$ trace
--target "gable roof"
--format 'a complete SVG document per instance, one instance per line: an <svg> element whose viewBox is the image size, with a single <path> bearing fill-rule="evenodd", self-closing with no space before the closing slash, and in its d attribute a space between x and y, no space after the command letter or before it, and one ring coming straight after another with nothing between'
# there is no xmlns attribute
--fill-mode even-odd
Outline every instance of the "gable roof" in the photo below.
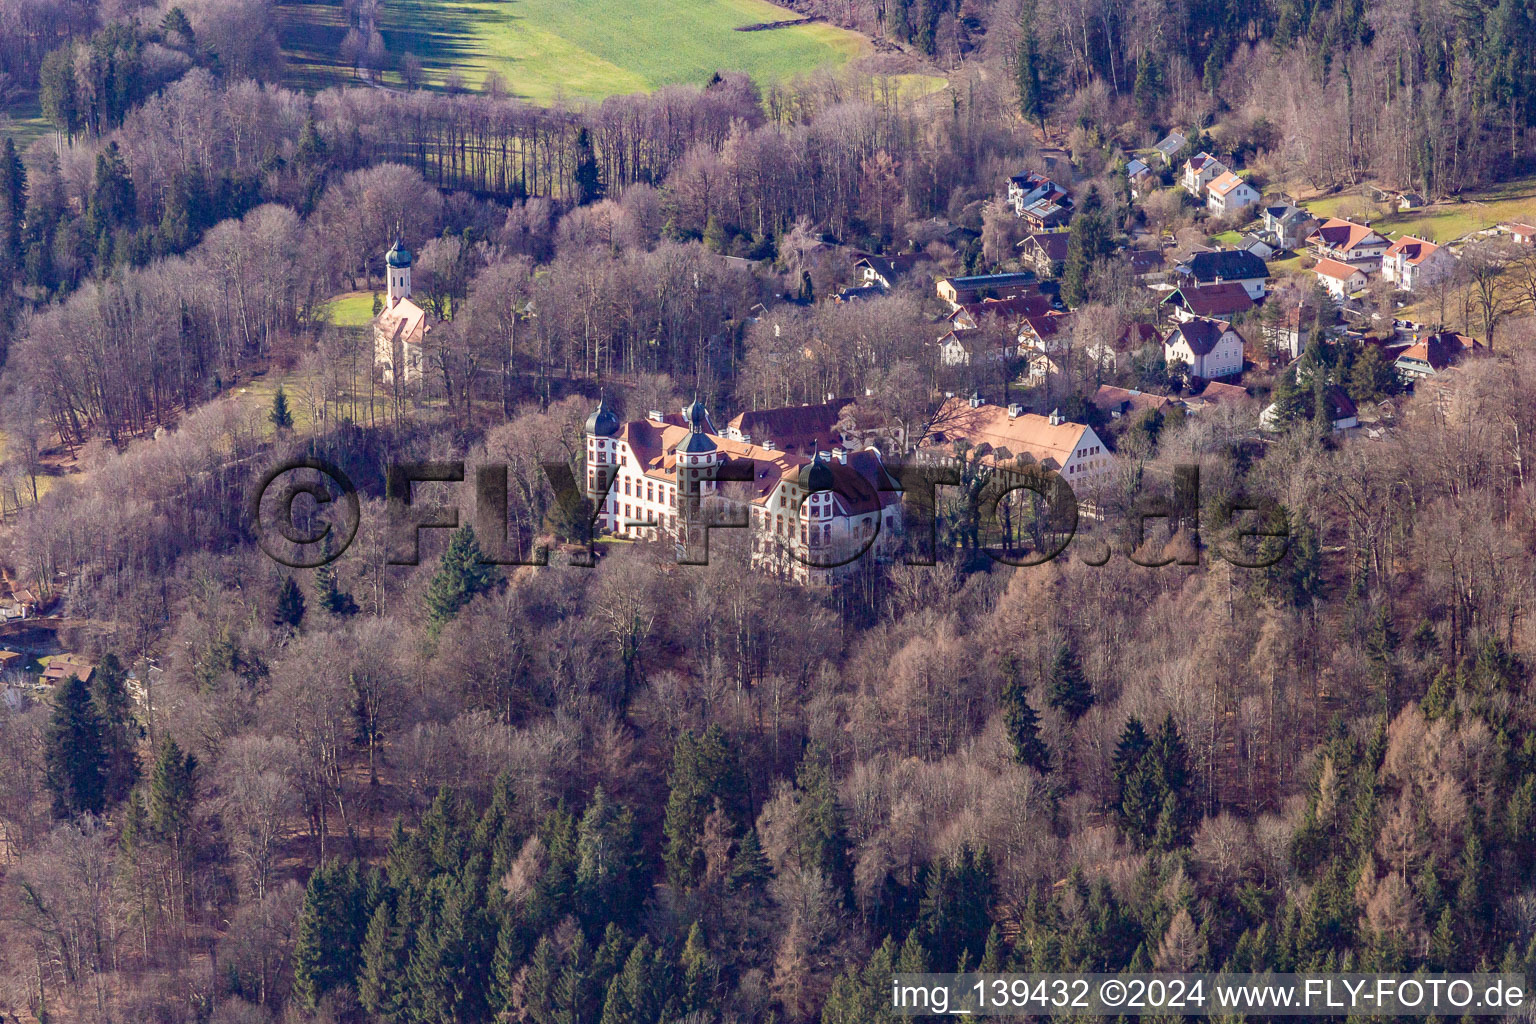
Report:
<svg viewBox="0 0 1536 1024"><path fill-rule="evenodd" d="M1210 381L1198 395L1191 396L1194 401L1211 404L1245 399L1251 396L1246 388L1238 385L1216 381Z"/></svg>
<svg viewBox="0 0 1536 1024"><path fill-rule="evenodd" d="M1250 251L1236 249L1222 249L1197 253L1186 263L1188 269L1197 282L1204 284L1226 281L1236 281L1267 278L1268 271L1264 262Z"/></svg>
<svg viewBox="0 0 1536 1024"><path fill-rule="evenodd" d="M750 437L757 443L771 440L780 448L800 448L809 443L818 443L834 440L834 428L851 399L843 398L815 405L793 406L756 410L739 413L727 424L728 430L740 436Z"/></svg>
<svg viewBox="0 0 1536 1024"><path fill-rule="evenodd" d="M901 254L888 256L865 253L860 253L854 267L867 266L874 270L883 278L894 283L907 273L916 263L929 258L926 254L921 253Z"/></svg>
<svg viewBox="0 0 1536 1024"><path fill-rule="evenodd" d="M1395 256L1401 254L1405 262L1412 265L1418 265L1435 253L1439 248L1438 244L1411 236L1404 236L1393 243L1386 252L1386 256Z"/></svg>
<svg viewBox="0 0 1536 1024"><path fill-rule="evenodd" d="M1302 208L1287 203L1268 207L1264 211L1267 216L1282 223L1294 223L1309 219L1310 215Z"/></svg>
<svg viewBox="0 0 1536 1024"><path fill-rule="evenodd" d="M1162 251L1155 250L1127 250L1126 253L1132 272L1139 276L1155 272L1165 267L1166 261Z"/></svg>
<svg viewBox="0 0 1536 1024"><path fill-rule="evenodd" d="M1430 336L1405 349L1398 357L1398 361L1426 364L1435 371L1442 370L1456 361L1467 352L1480 350L1483 346L1474 339L1456 332L1441 332Z"/></svg>
<svg viewBox="0 0 1536 1024"><path fill-rule="evenodd" d="M1231 329L1231 325L1224 321L1202 317L1198 317L1178 325L1170 335L1165 344L1172 347L1180 337L1194 354L1201 356L1208 355Z"/></svg>
<svg viewBox="0 0 1536 1024"><path fill-rule="evenodd" d="M386 334L397 337L403 342L417 344L421 343L425 334L431 331L431 325L426 323L426 312L407 296L395 301L394 305L380 312L374 322L376 326Z"/></svg>
<svg viewBox="0 0 1536 1024"><path fill-rule="evenodd" d="M1224 164L1208 152L1203 152L1190 158L1187 168L1203 174L1207 169L1213 169L1220 168L1222 172L1227 170Z"/></svg>
<svg viewBox="0 0 1536 1024"><path fill-rule="evenodd" d="M1320 276L1324 276L1344 282L1348 281L1357 274L1364 276L1362 271L1358 268L1329 258L1319 259L1313 270Z"/></svg>
<svg viewBox="0 0 1536 1024"><path fill-rule="evenodd" d="M1347 252L1374 238L1380 241L1386 241L1379 233L1369 227L1338 218L1330 218L1308 236L1307 241L1318 241L1327 247Z"/></svg>
<svg viewBox="0 0 1536 1024"><path fill-rule="evenodd" d="M1172 131L1153 147L1158 153L1170 158L1187 144L1187 138L1180 132Z"/></svg>
<svg viewBox="0 0 1536 1024"><path fill-rule="evenodd" d="M1031 413L1010 417L1006 408L988 404L973 407L964 399L953 397L946 401L929 425L919 447L930 450L939 449L953 451L955 443L963 440L978 449L984 444L990 447L983 459L994 464L1001 458L1022 457L1051 469L1060 469L1071 457L1088 428L1083 424L1064 421L1052 424L1049 417Z"/></svg>
<svg viewBox="0 0 1536 1024"><path fill-rule="evenodd" d="M1115 341L1113 347L1122 351L1132 348L1138 348L1143 345L1152 342L1162 343L1162 336L1154 324L1143 322L1136 322L1128 325Z"/></svg>
<svg viewBox="0 0 1536 1024"><path fill-rule="evenodd" d="M1227 316L1253 309L1254 302L1240 283L1228 281L1220 283L1203 285L1186 285L1171 292L1163 302L1182 306L1198 317L1216 317Z"/></svg>
<svg viewBox="0 0 1536 1024"><path fill-rule="evenodd" d="M1325 389L1325 399L1329 408L1329 415L1330 421L1335 421L1357 417L1357 408L1354 402L1338 384L1330 384Z"/></svg>
<svg viewBox="0 0 1536 1024"><path fill-rule="evenodd" d="M1139 411L1159 411L1172 403L1172 398L1149 394L1136 390L1107 385L1100 385L1088 401L1105 414L1122 413L1128 409Z"/></svg>
<svg viewBox="0 0 1536 1024"><path fill-rule="evenodd" d="M946 320L963 329L967 325L980 327L987 317L1019 317L1042 316L1053 311L1050 298L1040 294L1032 294L1003 299L989 298L974 302L961 304L946 316Z"/></svg>
<svg viewBox="0 0 1536 1024"><path fill-rule="evenodd" d="M1066 259L1070 233L1066 231L1055 231L1051 232L1038 232L1030 235L1018 243L1018 247L1031 251L1040 250L1052 261L1060 262Z"/></svg>
<svg viewBox="0 0 1536 1024"><path fill-rule="evenodd" d="M1150 172L1151 168L1143 161L1138 158L1133 158L1126 164L1126 171L1128 178L1134 178L1140 176L1141 174Z"/></svg>
<svg viewBox="0 0 1536 1024"><path fill-rule="evenodd" d="M1215 179L1208 186L1209 190L1219 196L1225 196L1238 187L1247 183L1234 172L1229 170Z"/></svg>

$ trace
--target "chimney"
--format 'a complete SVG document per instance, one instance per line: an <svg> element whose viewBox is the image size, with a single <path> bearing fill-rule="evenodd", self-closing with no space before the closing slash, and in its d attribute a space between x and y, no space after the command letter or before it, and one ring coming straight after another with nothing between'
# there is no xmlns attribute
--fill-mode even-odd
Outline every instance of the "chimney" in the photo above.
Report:
<svg viewBox="0 0 1536 1024"><path fill-rule="evenodd" d="M970 399L969 402L971 408L978 408L984 403L979 393L974 393Z"/></svg>
<svg viewBox="0 0 1536 1024"><path fill-rule="evenodd" d="M839 463L846 464L847 456L847 451L843 447L840 446L833 448L832 455Z"/></svg>
<svg viewBox="0 0 1536 1024"><path fill-rule="evenodd" d="M1054 408L1049 417L1049 421L1050 425L1055 426L1062 424L1062 418L1059 411L1059 408Z"/></svg>
<svg viewBox="0 0 1536 1024"><path fill-rule="evenodd" d="M1022 413L1023 409L1021 405L1017 403L1013 403L1008 406L1008 415L1010 419L1015 419Z"/></svg>
<svg viewBox="0 0 1536 1024"><path fill-rule="evenodd" d="M775 441L770 438L764 441L763 446L767 451L776 451L777 447Z"/></svg>
<svg viewBox="0 0 1536 1024"><path fill-rule="evenodd" d="M662 421L662 414L660 410L654 409L648 410L648 418L653 421Z"/></svg>

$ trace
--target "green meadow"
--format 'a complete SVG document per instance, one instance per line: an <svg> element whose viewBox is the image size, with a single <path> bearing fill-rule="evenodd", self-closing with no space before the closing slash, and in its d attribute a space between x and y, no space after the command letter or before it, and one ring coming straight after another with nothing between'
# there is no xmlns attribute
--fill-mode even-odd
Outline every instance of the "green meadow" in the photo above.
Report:
<svg viewBox="0 0 1536 1024"><path fill-rule="evenodd" d="M467 89L479 89L490 71L499 74L510 94L538 103L587 99L653 89L671 83L703 83L715 71L746 71L760 83L783 80L826 66L836 66L870 50L866 38L821 22L750 32L735 31L740 26L794 19L796 13L761 0L383 0L378 22L390 60L383 82L399 85L397 61L408 52L421 63L423 84L439 88L455 73ZM279 6L281 34L292 84L314 89L353 80L353 72L338 57L348 22L340 4L289 2Z"/></svg>

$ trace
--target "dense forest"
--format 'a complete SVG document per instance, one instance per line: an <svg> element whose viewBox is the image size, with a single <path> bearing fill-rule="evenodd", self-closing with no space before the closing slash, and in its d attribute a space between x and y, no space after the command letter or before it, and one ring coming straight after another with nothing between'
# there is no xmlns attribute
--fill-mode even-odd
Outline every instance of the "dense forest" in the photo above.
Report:
<svg viewBox="0 0 1536 1024"><path fill-rule="evenodd" d="M1256 442L1253 404L1107 420L1084 400L1099 382L1178 392L1159 344L1109 369L1070 364L1026 399L1101 428L1119 466L1067 556L1023 569L988 558L964 497L984 487L974 464L941 508L937 565L871 564L843 586L810 590L748 570L747 537L720 530L708 566L678 566L670 543L605 544L597 566L486 566L473 527L423 531L421 565L391 564L386 466L449 458L508 467L508 529L522 538L572 538L542 466L562 462L583 479L584 424L600 396L630 417L700 397L716 416L853 395L847 418L920 434L947 390L1009 400L1009 374L933 363L941 314L931 277L1008 266L1022 228L997 198L1009 174L1050 169L1078 193L1062 296L1078 311L1069 357L1156 314L1120 250L1129 231L1207 240L1188 208L1129 201L1125 156L1175 128L1268 181L1342 190L1369 180L1441 197L1522 174L1533 154L1536 18L1521 1L1277 0L1262 3L796 2L948 75L948 89L925 98L858 68L765 87L737 74L579 106L541 108L485 92L287 88L267 2L211 0L175 6L0 0L0 98L35 94L56 132L24 149L0 145L0 562L58 614L59 641L95 668L0 712L0 1016L30 1021L637 1024L884 1021L891 970L1530 970L1536 957L1536 705L1530 694L1536 521L1526 483L1536 435L1536 260L1477 263L1437 291L1442 326L1475 332L1493 351L1410 398L1370 345L1329 339L1316 289L1279 282L1262 317L1293 313L1307 342L1296 377L1261 375L1286 429ZM329 566L288 572L260 550L245 508L263 471L303 456L340 465L363 492L357 540ZM419 386L379 382L370 332L334 322L333 295L380 291L383 253L397 236L415 250L412 295L436 320ZM1274 498L1290 529L1283 558L1260 570L1218 559L1218 529L1242 492ZM865 301L830 301L851 280L850 248L920 253L930 270ZM1198 465L1202 507L1140 542L1110 524ZM1323 397L1328 386L1392 409L1378 438L1332 438ZM452 503L447 485L427 485L418 502Z"/></svg>

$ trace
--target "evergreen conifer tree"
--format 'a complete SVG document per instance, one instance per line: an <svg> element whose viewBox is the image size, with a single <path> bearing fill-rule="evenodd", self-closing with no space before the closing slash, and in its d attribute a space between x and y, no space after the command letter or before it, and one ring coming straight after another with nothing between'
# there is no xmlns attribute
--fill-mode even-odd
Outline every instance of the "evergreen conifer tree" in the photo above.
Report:
<svg viewBox="0 0 1536 1024"><path fill-rule="evenodd" d="M45 739L44 753L46 785L52 796L52 810L55 817L64 818L101 813L106 805L108 781L107 753L104 748L102 723L85 684L72 674L59 685Z"/></svg>
<svg viewBox="0 0 1536 1024"><path fill-rule="evenodd" d="M472 527L467 525L454 533L440 560L438 570L430 581L427 595L428 631L433 638L475 597L492 589L500 578L494 567L484 562Z"/></svg>
<svg viewBox="0 0 1536 1024"><path fill-rule="evenodd" d="M92 674L90 686L93 705L102 724L102 740L105 759L105 797L107 806L113 806L125 799L137 781L140 773L137 746L142 731L133 713L131 700L125 686L127 674L116 655L110 652L104 655Z"/></svg>
<svg viewBox="0 0 1536 1024"><path fill-rule="evenodd" d="M1004 666L1004 687L1002 697L1002 710L1005 729L1012 746L1015 761L1044 774L1051 770L1051 752L1040 736L1037 712L1028 702L1016 661L1010 658Z"/></svg>
<svg viewBox="0 0 1536 1024"><path fill-rule="evenodd" d="M280 383L273 397L272 405L268 418L277 430L284 431L292 429L294 422L284 388Z"/></svg>
<svg viewBox="0 0 1536 1024"><path fill-rule="evenodd" d="M1094 693L1083 671L1074 648L1070 641L1063 641L1058 647L1051 666L1046 691L1046 701L1054 708L1066 715L1070 720L1075 721L1095 703Z"/></svg>
<svg viewBox="0 0 1536 1024"><path fill-rule="evenodd" d="M305 598L294 580L291 576L284 576L279 588L276 602L272 616L274 626L296 629L302 622L306 608Z"/></svg>

